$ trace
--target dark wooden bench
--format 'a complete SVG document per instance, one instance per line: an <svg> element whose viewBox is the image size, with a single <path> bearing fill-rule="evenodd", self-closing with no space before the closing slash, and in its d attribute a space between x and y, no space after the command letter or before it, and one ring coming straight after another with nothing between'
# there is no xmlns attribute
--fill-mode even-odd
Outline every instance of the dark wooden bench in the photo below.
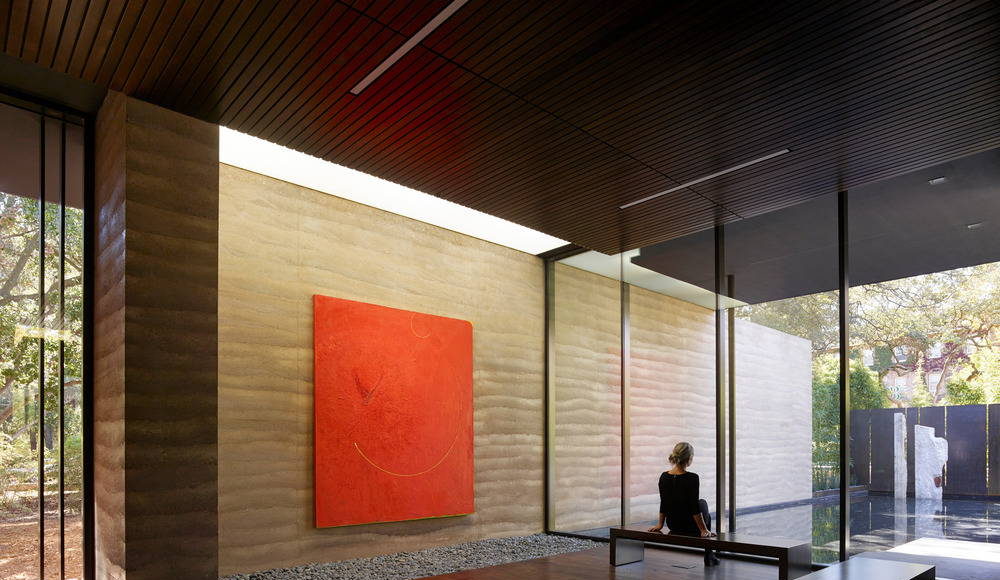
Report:
<svg viewBox="0 0 1000 580"><path fill-rule="evenodd" d="M921 564L864 557L853 557L845 561L814 572L802 578L802 580L933 580L937 577L934 565Z"/></svg>
<svg viewBox="0 0 1000 580"><path fill-rule="evenodd" d="M716 537L704 538L693 536L645 531L646 527L632 526L610 527L611 548L610 552L611 565L618 566L643 560L645 543L651 543L690 547L713 549L721 551L778 558L779 580L789 580L803 577L811 572L811 543L807 541L759 537L740 534L720 534Z"/></svg>

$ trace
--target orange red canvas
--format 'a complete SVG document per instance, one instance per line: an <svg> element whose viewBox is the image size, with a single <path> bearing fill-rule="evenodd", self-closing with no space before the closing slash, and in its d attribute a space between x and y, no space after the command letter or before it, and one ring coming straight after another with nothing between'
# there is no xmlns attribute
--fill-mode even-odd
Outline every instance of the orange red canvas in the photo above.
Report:
<svg viewBox="0 0 1000 580"><path fill-rule="evenodd" d="M472 396L472 325L466 321L318 295L314 297L315 501L316 526L325 527L469 514L474 511L473 419Z"/></svg>

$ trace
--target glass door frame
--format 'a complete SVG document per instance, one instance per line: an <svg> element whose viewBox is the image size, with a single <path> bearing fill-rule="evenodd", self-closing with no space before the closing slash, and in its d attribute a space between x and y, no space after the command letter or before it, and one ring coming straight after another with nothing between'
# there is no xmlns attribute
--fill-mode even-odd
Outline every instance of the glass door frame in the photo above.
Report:
<svg viewBox="0 0 1000 580"><path fill-rule="evenodd" d="M69 124L83 127L83 221L82 348L81 405L82 469L81 510L83 580L93 580L95 576L94 494L93 481L93 374L93 316L94 276L93 235L96 217L93 210L94 188L94 138L95 116L5 86L0 86L0 103L39 115L42 137L40 157L42 180L39 195L41 222L40 248L44 250L46 242L44 217L46 200L44 182L46 158L44 140L46 120L58 122L62 141L60 148L60 212L64 214L66 195L65 170L65 126ZM39 577L46 577L44 524L44 444L39 439ZM60 508L60 578L64 577L65 548L62 519L64 515ZM64 400L60 383L59 411L60 423L60 455L63 450L62 423ZM63 227L65 220L61 218L59 235L60 261L64 260L65 237ZM62 502L63 462L60 460L60 507ZM40 391L39 418L44 414L44 394ZM44 367L44 337L40 341L41 352L40 367ZM60 380L63 370L63 364L60 356ZM40 278L44 276L44 264L40 269ZM64 297L60 281L60 301ZM41 369L41 377L45 376L45 369ZM44 295L44 286L39 291Z"/></svg>

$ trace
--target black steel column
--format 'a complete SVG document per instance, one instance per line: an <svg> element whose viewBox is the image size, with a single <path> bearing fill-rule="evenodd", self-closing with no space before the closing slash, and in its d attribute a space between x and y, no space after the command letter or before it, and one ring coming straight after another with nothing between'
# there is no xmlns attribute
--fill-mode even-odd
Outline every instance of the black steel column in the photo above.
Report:
<svg viewBox="0 0 1000 580"><path fill-rule="evenodd" d="M94 492L93 487L94 470L93 463L93 380L93 317L94 275L95 267L94 246L97 210L94 200L95 178L95 141L94 116L86 117L84 128L84 190L83 213L83 263L82 282L83 298L81 403L82 457L83 478L82 487L83 580L95 580Z"/></svg>
<svg viewBox="0 0 1000 580"><path fill-rule="evenodd" d="M621 331L620 388L621 468L621 526L629 525L630 521L630 365L630 286L624 279L624 253L620 257L620 315Z"/></svg>
<svg viewBox="0 0 1000 580"><path fill-rule="evenodd" d="M65 315L65 262L66 240L66 126L64 122L60 124L60 191L59 224L59 268L58 272L59 306L59 330L60 334L58 358L58 399L59 421L58 428L59 450L58 502L59 519L60 580L65 579L65 508L64 504L65 486L65 408L65 342L67 338Z"/></svg>
<svg viewBox="0 0 1000 580"><path fill-rule="evenodd" d="M716 477L717 484L716 495L716 510L717 530L721 532L721 523L726 512L726 470L727 466L726 455L727 440L726 433L726 360L725 334L721 308L721 298L724 293L723 286L726 278L724 236L724 226L718 224L715 228L715 264L716 268L715 283L716 305L715 315L716 335Z"/></svg>
<svg viewBox="0 0 1000 580"><path fill-rule="evenodd" d="M554 396L555 382L555 347L554 343L555 323L555 262L551 260L544 260L544 271L545 347L545 388L543 401L545 418L544 423L544 524L546 533L555 531L555 470L554 466L555 456L555 400Z"/></svg>
<svg viewBox="0 0 1000 580"><path fill-rule="evenodd" d="M733 533L736 529L736 487L735 483L736 467L736 396L735 392L736 386L736 364L735 360L736 350L735 307L727 308L728 320L728 448L729 455L728 485L728 518L729 524L728 531ZM734 284L734 276L730 274L726 276L727 284L727 296L733 298L735 293Z"/></svg>
<svg viewBox="0 0 1000 580"><path fill-rule="evenodd" d="M850 390L849 386L850 368L849 298L848 209L848 192L841 190L838 194L839 282L840 371L840 549L839 557L841 561L846 560L849 555L850 527L850 499L849 495L850 471Z"/></svg>
<svg viewBox="0 0 1000 580"><path fill-rule="evenodd" d="M39 526L39 578L45 578L45 514L44 510L45 468L45 350L46 346L44 337L46 298L45 285L46 216L46 142L45 138L46 126L46 117L40 117L40 140L39 225L40 229L39 244L39 300L37 325L39 334L38 353L39 357L38 400L38 434L36 441L38 448L38 474Z"/></svg>

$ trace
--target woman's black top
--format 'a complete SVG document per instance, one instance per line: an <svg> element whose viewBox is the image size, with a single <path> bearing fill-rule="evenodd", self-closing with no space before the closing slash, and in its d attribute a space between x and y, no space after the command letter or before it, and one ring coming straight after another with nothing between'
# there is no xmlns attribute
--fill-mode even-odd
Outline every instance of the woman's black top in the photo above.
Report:
<svg viewBox="0 0 1000 580"><path fill-rule="evenodd" d="M664 471L659 478L660 511L665 517L665 523L671 532L683 534L700 533L693 516L700 513L699 498L699 478L697 474L691 472L675 475Z"/></svg>

